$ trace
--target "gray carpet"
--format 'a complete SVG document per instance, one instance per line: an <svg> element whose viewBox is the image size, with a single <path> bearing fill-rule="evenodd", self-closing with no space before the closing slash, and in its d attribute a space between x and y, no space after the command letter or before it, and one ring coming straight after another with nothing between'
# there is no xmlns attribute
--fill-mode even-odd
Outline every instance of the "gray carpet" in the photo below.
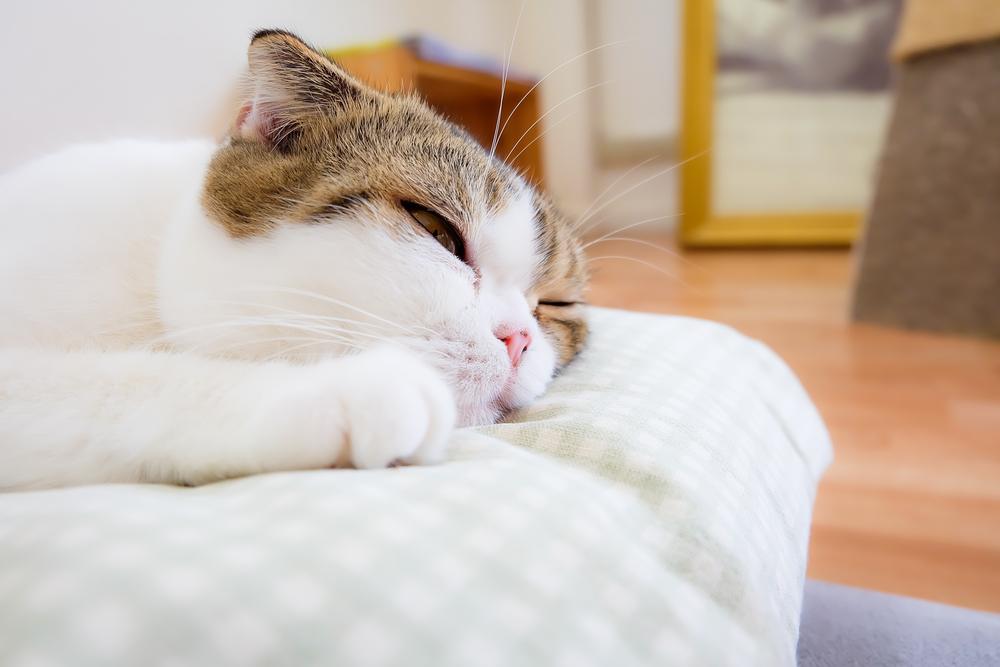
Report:
<svg viewBox="0 0 1000 667"><path fill-rule="evenodd" d="M985 613L903 597L809 580L806 586L798 649L798 666L804 667L1000 667L1000 615Z"/></svg>

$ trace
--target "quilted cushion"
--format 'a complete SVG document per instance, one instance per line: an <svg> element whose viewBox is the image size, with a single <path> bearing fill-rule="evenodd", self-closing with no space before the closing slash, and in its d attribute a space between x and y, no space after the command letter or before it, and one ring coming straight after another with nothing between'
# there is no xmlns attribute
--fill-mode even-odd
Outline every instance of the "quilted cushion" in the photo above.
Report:
<svg viewBox="0 0 1000 667"><path fill-rule="evenodd" d="M451 460L443 465L371 471L335 470L265 475L194 488L146 485L108 485L0 495L0 665L394 665L461 666L794 665L812 503L818 478L831 456L827 434L812 404L788 368L765 347L727 328L706 321L593 309L591 344L535 405L499 425L457 432Z"/></svg>

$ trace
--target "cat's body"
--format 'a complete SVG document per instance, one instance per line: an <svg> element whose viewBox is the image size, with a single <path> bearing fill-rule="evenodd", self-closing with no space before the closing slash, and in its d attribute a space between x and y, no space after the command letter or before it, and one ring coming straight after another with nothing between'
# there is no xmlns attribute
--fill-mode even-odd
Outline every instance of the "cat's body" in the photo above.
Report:
<svg viewBox="0 0 1000 667"><path fill-rule="evenodd" d="M166 143L143 141L119 141L105 144L79 145L46 157L0 178L0 283L6 287L0 294L0 340L6 345L14 344L77 347L90 340L107 349L124 348L164 333L153 316L163 236L185 199L196 199L215 146L209 141Z"/></svg>
<svg viewBox="0 0 1000 667"><path fill-rule="evenodd" d="M289 34L271 31L257 34L250 48L252 91L231 136L218 146L208 142L157 143L133 141L74 147L0 177L0 473L0 488L25 488L106 481L157 481L195 483L255 472L350 465L370 467L441 460L452 424L484 423L537 397L558 367L579 350L585 331L579 306L584 276L579 246L542 196L462 133L410 97L393 97L365 88Z"/></svg>

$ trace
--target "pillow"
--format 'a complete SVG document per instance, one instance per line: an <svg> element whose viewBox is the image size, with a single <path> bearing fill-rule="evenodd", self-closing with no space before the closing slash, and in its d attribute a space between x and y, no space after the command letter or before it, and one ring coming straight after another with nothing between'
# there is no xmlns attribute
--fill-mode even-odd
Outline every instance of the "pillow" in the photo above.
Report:
<svg viewBox="0 0 1000 667"><path fill-rule="evenodd" d="M264 475L194 488L146 485L107 485L0 495L0 664L23 665L549 665L794 665L811 509L818 478L831 456L827 434L812 404L788 368L764 346L720 325L698 320L592 309L593 340L539 402L499 425L456 432L452 458L443 465L371 471L334 470Z"/></svg>

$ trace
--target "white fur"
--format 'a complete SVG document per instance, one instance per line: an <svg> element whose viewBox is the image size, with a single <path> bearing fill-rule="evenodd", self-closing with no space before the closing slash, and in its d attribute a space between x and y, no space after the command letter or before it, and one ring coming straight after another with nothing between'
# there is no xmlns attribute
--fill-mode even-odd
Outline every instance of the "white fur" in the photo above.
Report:
<svg viewBox="0 0 1000 667"><path fill-rule="evenodd" d="M420 463L441 460L452 424L484 423L537 397L551 378L556 355L531 313L526 296L538 260L530 195L526 188L497 219L476 219L469 241L479 276L418 230L400 236L380 219L406 214L392 207L373 208L353 220L331 220L329 224L281 224L268 236L234 240L200 206L201 183L214 146L207 142L174 143L119 142L70 148L0 178L0 421L0 489L111 481L162 481L196 483L253 472L332 466L382 467L397 461ZM517 369L512 369L498 331L528 329L534 340Z"/></svg>

